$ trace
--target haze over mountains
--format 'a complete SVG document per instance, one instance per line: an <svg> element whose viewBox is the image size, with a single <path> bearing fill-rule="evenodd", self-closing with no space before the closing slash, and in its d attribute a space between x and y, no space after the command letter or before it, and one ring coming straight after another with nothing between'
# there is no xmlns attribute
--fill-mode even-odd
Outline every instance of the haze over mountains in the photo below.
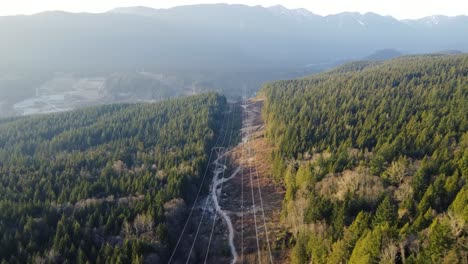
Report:
<svg viewBox="0 0 468 264"><path fill-rule="evenodd" d="M388 49L375 58L382 59L393 57L399 54L428 53L446 50L468 51L468 16L450 17L436 16L415 20L398 20L391 17L374 14L344 13L322 17L304 9L289 10L281 6L270 7L218 4L174 7L170 9L155 9L143 7L118 8L105 13L97 14L54 11L27 16L12 16L0 17L0 34L4 41L0 42L0 88L0 116L65 110L83 105L121 101L154 100L209 91L218 91L232 98L239 97L245 89L250 96L266 81L299 77L326 69L343 62L365 58L377 50ZM389 48L397 51L389 53Z"/></svg>
<svg viewBox="0 0 468 264"><path fill-rule="evenodd" d="M102 14L47 12L29 16L1 17L0 22L0 33L6 40L0 46L1 66L11 66L39 68L47 67L64 69L94 68L172 67L177 69L206 68L273 67L300 66L362 57L377 49L393 48L411 53L420 53L451 49L468 50L468 16L452 17L437 16L420 19L400 21L390 17L375 14L343 13L324 17L316 15L304 9L292 10L279 6L269 7L218 4L185 6L168 9L154 9L142 7L118 8Z"/></svg>

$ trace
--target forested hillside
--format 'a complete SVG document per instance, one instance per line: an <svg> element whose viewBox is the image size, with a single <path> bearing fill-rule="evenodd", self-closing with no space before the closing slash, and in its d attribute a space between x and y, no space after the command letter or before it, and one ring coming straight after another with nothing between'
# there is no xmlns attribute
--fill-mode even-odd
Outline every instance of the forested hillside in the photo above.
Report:
<svg viewBox="0 0 468 264"><path fill-rule="evenodd" d="M164 260L170 252L170 246L177 238L180 222L185 220L186 208L194 198L207 165L210 150L219 134L227 105L225 98L216 94L209 94L152 104L134 104L110 105L58 114L0 120L0 263L140 263L144 258L153 263Z"/></svg>
<svg viewBox="0 0 468 264"><path fill-rule="evenodd" d="M349 64L335 70L303 79L270 83L263 88L263 94L266 98L263 113L267 126L267 136L278 148L273 156L274 178L288 187L283 206L283 219L291 228L295 242L291 257L294 263L467 263L468 206L468 55L446 56L445 55L403 57L385 62L359 63Z"/></svg>

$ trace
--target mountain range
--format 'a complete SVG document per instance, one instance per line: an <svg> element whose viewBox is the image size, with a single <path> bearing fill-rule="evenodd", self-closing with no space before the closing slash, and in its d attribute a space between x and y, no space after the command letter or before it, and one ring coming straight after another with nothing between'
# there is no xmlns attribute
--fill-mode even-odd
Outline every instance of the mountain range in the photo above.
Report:
<svg viewBox="0 0 468 264"><path fill-rule="evenodd" d="M183 6L167 9L155 9L144 7L117 8L101 14L79 13L69 13L58 11L46 12L28 16L14 16L0 17L0 34L4 40L0 44L0 67L41 68L47 67L56 70L78 69L97 70L139 68L210 69L281 68L317 65L361 58L376 50L390 48L409 53L424 53L442 50L455 50L468 51L468 16L451 17L433 16L415 20L398 20L392 17L370 13L362 14L349 12L326 16L319 16L305 9L288 9L281 6L269 7L219 4Z"/></svg>
<svg viewBox="0 0 468 264"><path fill-rule="evenodd" d="M183 6L167 9L156 9L145 7L128 7L114 9L104 13L69 13L61 11L50 11L32 15L6 16L0 18L0 117L62 111L92 105L117 102L158 101L169 98L215 91L233 99L254 95L265 82L276 80L297 78L329 69L339 64L356 60L386 60L406 54L431 53L443 53L450 54L468 51L468 16L453 17L435 16L414 20L398 20L392 17L369 13L364 14L347 12L328 16L319 16L305 9L288 9L282 6L271 7L219 4Z"/></svg>

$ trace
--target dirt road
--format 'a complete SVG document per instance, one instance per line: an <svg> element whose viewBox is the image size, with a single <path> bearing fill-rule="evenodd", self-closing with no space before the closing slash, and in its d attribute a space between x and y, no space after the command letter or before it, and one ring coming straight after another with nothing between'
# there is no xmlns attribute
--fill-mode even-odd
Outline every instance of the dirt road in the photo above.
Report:
<svg viewBox="0 0 468 264"><path fill-rule="evenodd" d="M250 100L241 105L242 111L242 117L241 142L227 149L219 149L217 158L213 163L213 178L210 188L210 194L201 199L192 218L190 231L183 237L186 245L181 247L179 260L172 263L285 263L285 252L278 248L276 241L284 229L280 223L280 215L284 192L283 188L273 183L270 176L271 168L270 156L273 149L264 137L264 127L261 115L262 100Z"/></svg>

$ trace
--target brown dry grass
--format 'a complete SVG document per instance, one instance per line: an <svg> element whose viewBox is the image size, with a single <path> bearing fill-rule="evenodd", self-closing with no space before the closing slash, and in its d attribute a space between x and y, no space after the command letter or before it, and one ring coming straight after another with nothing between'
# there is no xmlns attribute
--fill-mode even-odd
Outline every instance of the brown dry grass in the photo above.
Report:
<svg viewBox="0 0 468 264"><path fill-rule="evenodd" d="M251 188L253 187L256 210L257 223L260 248L260 257L263 263L269 259L269 253L267 247L267 241L263 225L263 217L260 205L260 196L258 192L258 182L261 189L266 224L268 231L268 237L272 251L273 259L274 263L288 263L287 252L274 248L275 242L285 228L281 223L280 218L282 203L285 191L283 187L275 184L271 178L271 154L274 149L273 145L268 142L265 137L264 123L261 117L262 100L251 100L247 109L250 112L248 120L244 121L245 126L243 130L243 134L249 134L250 140L246 143L240 144L233 149L231 153L231 159L234 166L242 166L244 174L243 181L241 175L235 178L226 191L230 193L230 199L226 202L225 207L235 210L241 208L242 200L242 196L244 199L244 208L248 212L244 214L244 228L243 232L244 240L244 254L243 259L238 263L253 263L258 262L258 256L255 229L255 222L252 205L252 201ZM233 224L236 228L236 243L241 259L241 236L242 216L232 216ZM251 187L250 177L252 177L253 186ZM241 190L245 190L243 196Z"/></svg>

